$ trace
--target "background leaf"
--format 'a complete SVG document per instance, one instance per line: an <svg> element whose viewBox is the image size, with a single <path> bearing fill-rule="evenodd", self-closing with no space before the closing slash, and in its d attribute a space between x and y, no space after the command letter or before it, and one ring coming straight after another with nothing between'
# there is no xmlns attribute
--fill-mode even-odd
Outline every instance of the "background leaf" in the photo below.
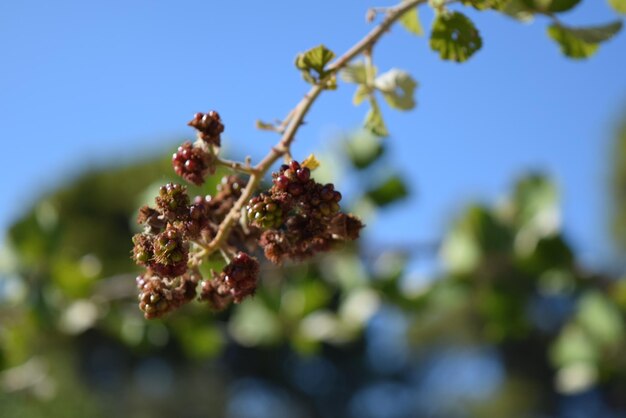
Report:
<svg viewBox="0 0 626 418"><path fill-rule="evenodd" d="M400 24L410 33L415 34L413 35L423 36L424 32L423 28L419 19L418 10L416 7L406 12L399 20Z"/></svg>
<svg viewBox="0 0 626 418"><path fill-rule="evenodd" d="M367 77L365 65L363 62L356 62L356 63L348 65L339 73L343 81L351 83L363 84L367 84Z"/></svg>
<svg viewBox="0 0 626 418"><path fill-rule="evenodd" d="M543 12L564 12L572 9L579 4L581 0L522 0L531 9Z"/></svg>
<svg viewBox="0 0 626 418"><path fill-rule="evenodd" d="M521 21L527 22L533 20L533 14L532 10L527 7L523 0L510 0L501 8L501 12L508 16Z"/></svg>
<svg viewBox="0 0 626 418"><path fill-rule="evenodd" d="M464 62L482 47L482 40L478 31L470 19L458 12L438 14L432 29L430 43L431 48L439 53L440 57L445 60L450 60L458 62Z"/></svg>
<svg viewBox="0 0 626 418"><path fill-rule="evenodd" d="M379 139L367 131L361 131L351 137L345 144L345 151L353 166L358 169L364 169L368 167L376 161L384 154L384 147Z"/></svg>
<svg viewBox="0 0 626 418"><path fill-rule="evenodd" d="M599 26L582 28L570 28L569 30L582 40L589 43L600 43L609 40L619 32L623 25L621 21L617 21L609 24Z"/></svg>
<svg viewBox="0 0 626 418"><path fill-rule="evenodd" d="M359 85L356 90L354 94L353 99L352 101L355 106L359 105L371 95L370 89L368 88L364 85Z"/></svg>
<svg viewBox="0 0 626 418"><path fill-rule="evenodd" d="M364 124L364 127L374 134L380 137L387 137L389 134L386 126L379 106L376 100L372 97L370 100L371 107L366 116Z"/></svg>
<svg viewBox="0 0 626 418"><path fill-rule="evenodd" d="M613 9L620 13L626 14L626 0L608 0L609 3Z"/></svg>
<svg viewBox="0 0 626 418"><path fill-rule="evenodd" d="M367 192L367 196L379 206L385 206L395 202L408 196L408 188L403 178L399 174L394 174L389 177L380 184Z"/></svg>
<svg viewBox="0 0 626 418"><path fill-rule="evenodd" d="M555 24L551 25L548 29L548 35L559 44L563 53L568 57L577 59L588 58L596 52L600 43L610 39L622 29L622 22L618 22L620 21L600 26L581 28L572 28Z"/></svg>
<svg viewBox="0 0 626 418"><path fill-rule="evenodd" d="M385 100L391 107L400 110L409 110L414 108L416 104L414 98L414 92L418 84L411 75L404 71L396 69L391 70L379 76L375 81L375 87L382 92Z"/></svg>

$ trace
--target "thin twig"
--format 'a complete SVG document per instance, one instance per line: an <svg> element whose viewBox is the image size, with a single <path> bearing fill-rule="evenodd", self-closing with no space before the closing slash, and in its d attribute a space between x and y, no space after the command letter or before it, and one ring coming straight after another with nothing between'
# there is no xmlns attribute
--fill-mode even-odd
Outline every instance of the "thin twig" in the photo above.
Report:
<svg viewBox="0 0 626 418"><path fill-rule="evenodd" d="M209 254L218 249L227 238L235 222L239 217L242 209L252 196L265 174L278 159L289 152L292 143L298 130L303 123L304 118L317 98L322 92L328 78L334 75L356 57L374 45L402 15L411 9L427 2L427 0L408 0L396 6L389 8L383 21L374 28L368 34L336 60L327 68L329 75L311 88L284 120L285 126L280 140L254 169L250 173L247 185L238 199L220 225L214 239L202 251L203 255Z"/></svg>
<svg viewBox="0 0 626 418"><path fill-rule="evenodd" d="M216 164L227 167L233 170L238 171L245 174L251 175L257 173L256 169L250 166L249 163L245 164L238 162L234 161L226 160L220 158L216 160Z"/></svg>

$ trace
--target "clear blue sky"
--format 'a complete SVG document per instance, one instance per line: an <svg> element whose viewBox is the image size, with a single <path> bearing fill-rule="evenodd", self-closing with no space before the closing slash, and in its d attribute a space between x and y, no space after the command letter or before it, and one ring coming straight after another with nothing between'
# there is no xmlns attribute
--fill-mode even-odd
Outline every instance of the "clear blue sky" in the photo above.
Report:
<svg viewBox="0 0 626 418"><path fill-rule="evenodd" d="M89 166L164 151L176 141L192 134L184 124L194 112L216 108L223 115L233 150L261 157L276 139L272 134L255 131L254 120L281 118L308 89L293 66L295 53L321 43L341 53L370 29L364 18L366 7L393 4L387 1L241 2L130 0L87 1L81 0L40 1L22 0L0 2L0 131L5 152L1 154L3 203L0 207L0 229L4 230L39 194ZM606 179L612 126L626 108L626 33L604 45L596 56L584 63L565 60L545 34L545 18L525 25L496 14L468 12L483 34L484 48L465 65L442 62L428 47L427 39L414 37L397 28L378 45L375 56L381 70L397 67L409 70L420 83L417 110L406 114L383 108L392 136L388 141L398 169L415 179L416 193L409 203L389 210L374 228L373 235L383 240L426 241L436 239L462 204L470 199L494 201L506 191L516 176L530 169L543 169L555 177L562 189L565 229L576 246L592 261L606 253ZM328 145L329 134L359 126L366 109L351 106L352 86L341 85L339 91L328 93L317 102L296 142L295 156L304 156ZM583 5L562 17L568 23L604 23L615 18L605 1L584 0ZM429 28L433 14L422 13L423 24Z"/></svg>

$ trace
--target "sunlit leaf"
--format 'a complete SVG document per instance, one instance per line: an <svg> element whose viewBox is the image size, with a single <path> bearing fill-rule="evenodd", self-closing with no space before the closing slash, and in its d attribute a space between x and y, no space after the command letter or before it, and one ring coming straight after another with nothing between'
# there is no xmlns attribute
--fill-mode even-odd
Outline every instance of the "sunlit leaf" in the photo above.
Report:
<svg viewBox="0 0 626 418"><path fill-rule="evenodd" d="M597 291L585 294L581 299L579 303L579 309L577 317L579 322L591 336L593 336L599 343L606 344L615 343L620 340L623 335L624 327L618 308L614 305L603 295Z"/></svg>
<svg viewBox="0 0 626 418"><path fill-rule="evenodd" d="M479 263L481 255L481 251L475 239L464 231L456 228L446 235L441 250L441 256L448 270L454 273L463 273L471 271L477 267Z"/></svg>
<svg viewBox="0 0 626 418"><path fill-rule="evenodd" d="M552 361L556 367L563 367L573 363L594 363L597 361L599 354L596 347L588 334L583 329L576 325L572 324L565 327L551 348L550 356Z"/></svg>
<svg viewBox="0 0 626 418"><path fill-rule="evenodd" d="M548 35L560 45L562 53L570 58L581 59L588 58L596 52L600 43L609 40L622 29L622 22L618 21L612 23L600 26L581 28L572 28L555 24L551 25L548 29Z"/></svg>
<svg viewBox="0 0 626 418"><path fill-rule="evenodd" d="M364 85L359 85L357 88L353 97L353 104L356 106L360 105L361 103L370 97L371 93L370 89Z"/></svg>
<svg viewBox="0 0 626 418"><path fill-rule="evenodd" d="M539 174L527 176L516 183L512 200L514 221L521 227L525 226L532 223L536 228L554 230L555 226L550 224L559 220L553 220L554 214L557 210L558 196L557 186L546 177Z"/></svg>
<svg viewBox="0 0 626 418"><path fill-rule="evenodd" d="M370 98L371 107L366 116L364 123L364 127L374 134L380 137L387 137L389 134L386 126L379 106L375 99Z"/></svg>
<svg viewBox="0 0 626 418"><path fill-rule="evenodd" d="M609 4L618 12L624 14L626 14L626 0L608 0Z"/></svg>
<svg viewBox="0 0 626 418"><path fill-rule="evenodd" d="M322 74L327 63L328 63L335 57L334 53L323 45L320 45L298 55L296 59L296 65L298 69L307 71L311 70L315 70L318 74Z"/></svg>
<svg viewBox="0 0 626 418"><path fill-rule="evenodd" d="M307 168L312 171L316 169L321 165L320 161L316 158L314 154L310 154L302 163L302 166Z"/></svg>
<svg viewBox="0 0 626 418"><path fill-rule="evenodd" d="M397 69L392 69L387 72L379 76L375 81L375 87L382 92L385 100L391 107L401 110L409 110L415 107L414 92L418 84L407 72Z"/></svg>
<svg viewBox="0 0 626 418"><path fill-rule="evenodd" d="M432 28L430 43L431 48L439 53L440 57L445 60L450 60L458 62L464 62L482 47L482 40L478 31L472 22L464 15L458 12L446 12L438 15Z"/></svg>
<svg viewBox="0 0 626 418"><path fill-rule="evenodd" d="M523 0L510 0L501 8L501 12L517 20L527 22L533 20L533 14L532 10L525 5Z"/></svg>
<svg viewBox="0 0 626 418"><path fill-rule="evenodd" d="M367 80L367 77L365 65L363 62L356 62L356 63L348 65L339 73L343 81L351 83L366 84Z"/></svg>
<svg viewBox="0 0 626 418"><path fill-rule="evenodd" d="M325 70L325 66L335 57L335 54L323 45L318 46L298 55L296 58L295 63L296 67L301 70L304 80L312 84L317 84L323 79L327 78L325 82L324 87L328 89L336 89L336 76ZM313 71L317 74L312 74Z"/></svg>
<svg viewBox="0 0 626 418"><path fill-rule="evenodd" d="M414 7L402 15L399 21L402 26L410 33L420 36L424 35L424 31L420 21L418 13L418 8Z"/></svg>
<svg viewBox="0 0 626 418"><path fill-rule="evenodd" d="M279 342L281 337L281 327L275 312L271 311L258 297L239 305L229 323L229 330L231 334L236 341L245 346L269 345L273 345Z"/></svg>

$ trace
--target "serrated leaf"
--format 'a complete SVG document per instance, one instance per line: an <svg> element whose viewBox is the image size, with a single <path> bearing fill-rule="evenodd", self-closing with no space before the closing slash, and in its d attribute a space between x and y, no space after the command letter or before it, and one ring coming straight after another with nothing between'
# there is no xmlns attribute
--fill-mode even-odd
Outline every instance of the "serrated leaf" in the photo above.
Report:
<svg viewBox="0 0 626 418"><path fill-rule="evenodd" d="M400 175L394 174L389 177L379 185L367 192L367 196L375 203L379 206L385 206L408 196L408 189L406 183Z"/></svg>
<svg viewBox="0 0 626 418"><path fill-rule="evenodd" d="M316 84L328 76L328 78L324 85L324 88L333 90L336 89L336 76L323 68L335 57L335 54L323 45L320 45L303 53L298 54L295 61L296 67L301 70L304 80L311 84ZM312 74L313 71L317 74Z"/></svg>
<svg viewBox="0 0 626 418"><path fill-rule="evenodd" d="M608 0L609 3L612 8L616 11L623 14L626 14L626 0Z"/></svg>
<svg viewBox="0 0 626 418"><path fill-rule="evenodd" d="M340 75L343 81L351 83L366 84L367 80L367 75L365 65L363 62L357 62L347 66L341 71Z"/></svg>
<svg viewBox="0 0 626 418"><path fill-rule="evenodd" d="M296 66L301 70L315 70L319 74L324 73L324 67L335 57L334 53L323 45L319 45L303 53L299 54L296 60Z"/></svg>
<svg viewBox="0 0 626 418"><path fill-rule="evenodd" d="M543 12L550 12L554 13L563 12L573 9L577 5L579 4L581 0L523 0L524 4L531 9L536 11Z"/></svg>
<svg viewBox="0 0 626 418"><path fill-rule="evenodd" d="M416 7L414 7L402 15L399 21L400 23L408 32L418 36L423 36L424 32L419 18L418 11Z"/></svg>
<svg viewBox="0 0 626 418"><path fill-rule="evenodd" d="M407 72L397 69L392 69L377 78L374 83L375 87L382 92L385 100L392 108L403 110L409 110L415 107L414 92L418 84Z"/></svg>
<svg viewBox="0 0 626 418"><path fill-rule="evenodd" d="M445 60L450 60L458 62L464 62L482 47L482 40L478 31L470 19L458 12L438 14L432 29L430 43L431 48L439 53L440 57Z"/></svg>
<svg viewBox="0 0 626 418"><path fill-rule="evenodd" d="M389 134L383 119L383 117L378 104L374 98L370 98L371 107L366 116L364 123L364 127L374 134L380 137L387 137Z"/></svg>
<svg viewBox="0 0 626 418"><path fill-rule="evenodd" d="M462 4L471 6L478 10L486 10L490 9L497 10L501 10L506 4L508 0L462 0Z"/></svg>
<svg viewBox="0 0 626 418"><path fill-rule="evenodd" d="M563 53L570 58L581 59L588 58L596 52L600 43L610 39L622 28L622 22L613 22L613 23L601 26L582 28L571 28L555 24L551 25L548 29L548 35L559 44Z"/></svg>
<svg viewBox="0 0 626 418"><path fill-rule="evenodd" d="M364 85L359 85L357 88L353 97L353 103L356 107L357 106L359 105L371 95L370 89L369 89Z"/></svg>
<svg viewBox="0 0 626 418"><path fill-rule="evenodd" d="M315 156L314 154L310 154L301 164L301 166L308 168L312 171L319 167L321 163L319 161Z"/></svg>

